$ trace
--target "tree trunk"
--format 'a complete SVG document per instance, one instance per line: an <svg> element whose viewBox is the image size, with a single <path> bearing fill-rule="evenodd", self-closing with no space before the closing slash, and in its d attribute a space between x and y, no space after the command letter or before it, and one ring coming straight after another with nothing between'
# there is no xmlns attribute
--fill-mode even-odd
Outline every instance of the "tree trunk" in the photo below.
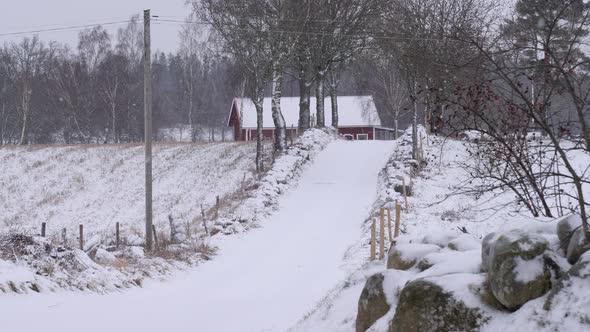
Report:
<svg viewBox="0 0 590 332"><path fill-rule="evenodd" d="M319 74L316 86L316 105L317 127L321 128L325 127L325 123L324 102L324 76Z"/></svg>
<svg viewBox="0 0 590 332"><path fill-rule="evenodd" d="M116 108L115 103L113 100L111 103L111 113L112 121L111 128L112 126L113 143L119 143L118 139L116 121Z"/></svg>
<svg viewBox="0 0 590 332"><path fill-rule="evenodd" d="M413 159L417 159L418 155L418 132L417 128L418 122L418 108L416 91L417 89L416 83L414 83L413 95L412 99L413 107L413 113L412 136L412 157Z"/></svg>
<svg viewBox="0 0 590 332"><path fill-rule="evenodd" d="M276 152L284 152L287 148L287 144L286 125L281 109L282 81L282 73L280 69L275 69L273 73L272 86L272 114L273 120L275 127L275 137L274 148Z"/></svg>
<svg viewBox="0 0 590 332"><path fill-rule="evenodd" d="M398 121L399 114L396 112L394 120L394 131L395 129L394 135L394 139L398 140L399 119Z"/></svg>
<svg viewBox="0 0 590 332"><path fill-rule="evenodd" d="M339 121L338 110L337 89L336 87L332 87L330 93L331 100L332 114L332 127L336 128L337 130Z"/></svg>
<svg viewBox="0 0 590 332"><path fill-rule="evenodd" d="M256 172L263 172L264 168L263 167L263 144L262 146L263 140L263 109L264 91L262 90L257 92L257 94L253 101L256 109L257 117L257 136L256 163Z"/></svg>
<svg viewBox="0 0 590 332"><path fill-rule="evenodd" d="M299 118L298 128L300 135L309 129L311 125L310 110L310 103L311 87L305 80L304 76L302 76L299 81L300 91L300 102L299 107L300 105Z"/></svg>
<svg viewBox="0 0 590 332"><path fill-rule="evenodd" d="M28 144L28 128L29 114L30 100L30 96L31 92L27 84L25 82L23 90L22 103L21 108L22 106L23 114L21 133L19 145L24 145Z"/></svg>
<svg viewBox="0 0 590 332"><path fill-rule="evenodd" d="M306 82L304 78L300 78L299 81L299 133L302 134L311 127L311 115L310 108L311 90L311 86Z"/></svg>
<svg viewBox="0 0 590 332"><path fill-rule="evenodd" d="M196 142L197 133L194 122L193 114L194 114L193 110L194 106L193 97L194 92L193 81L193 70L192 59L189 59L189 66L188 89L188 95L189 93L188 100L188 109L189 127L191 138L191 142Z"/></svg>

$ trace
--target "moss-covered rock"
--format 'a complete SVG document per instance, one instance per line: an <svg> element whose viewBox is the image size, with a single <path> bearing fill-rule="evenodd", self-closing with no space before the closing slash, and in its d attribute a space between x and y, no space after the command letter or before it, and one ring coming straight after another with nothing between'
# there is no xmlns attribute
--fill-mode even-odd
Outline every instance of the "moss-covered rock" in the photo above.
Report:
<svg viewBox="0 0 590 332"><path fill-rule="evenodd" d="M570 264L576 264L582 255L590 250L590 241L587 239L583 228L579 227L573 234L567 248L567 259Z"/></svg>
<svg viewBox="0 0 590 332"><path fill-rule="evenodd" d="M577 228L581 227L582 222L579 216L575 215L571 215L563 218L557 223L557 234L559 239L560 247L566 254L571 239L575 232Z"/></svg>
<svg viewBox="0 0 590 332"><path fill-rule="evenodd" d="M487 235L483 238L482 245L482 271L484 272L488 271L488 268L490 264L490 259L492 252L492 245L494 240L497 235L496 233L491 233Z"/></svg>
<svg viewBox="0 0 590 332"><path fill-rule="evenodd" d="M442 287L427 279L420 279L411 282L406 285L402 291L399 299L399 303L394 317L390 323L388 330L390 332L411 332L434 331L446 332L447 331L478 331L481 325L485 320L484 315L480 309L468 307L464 302L454 296L451 292L445 291Z"/></svg>
<svg viewBox="0 0 590 332"><path fill-rule="evenodd" d="M384 276L381 272L370 277L365 284L358 303L358 311L356 321L356 332L363 332L373 325L376 321L382 317L390 310L390 306L387 301L383 286Z"/></svg>
<svg viewBox="0 0 590 332"><path fill-rule="evenodd" d="M487 241L487 249L484 245L483 251L488 252L482 256L487 264L489 286L496 299L509 310L515 310L527 302L544 295L551 289L551 267L546 260L549 255L544 255L549 247L549 242L542 237L534 234L527 234L519 230L515 230L495 236Z"/></svg>
<svg viewBox="0 0 590 332"><path fill-rule="evenodd" d="M417 262L427 254L440 250L440 247L436 245L419 243L409 243L397 244L393 243L388 254L387 267L388 269L407 270L415 266Z"/></svg>

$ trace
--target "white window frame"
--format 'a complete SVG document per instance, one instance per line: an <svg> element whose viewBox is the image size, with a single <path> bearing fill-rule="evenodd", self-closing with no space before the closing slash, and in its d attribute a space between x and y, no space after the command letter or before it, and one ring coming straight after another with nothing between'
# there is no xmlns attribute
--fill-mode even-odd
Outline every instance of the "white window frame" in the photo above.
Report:
<svg viewBox="0 0 590 332"><path fill-rule="evenodd" d="M357 134L356 137L357 140L369 140L369 134L365 134L367 133L363 134ZM361 137L364 137L364 139L361 139Z"/></svg>

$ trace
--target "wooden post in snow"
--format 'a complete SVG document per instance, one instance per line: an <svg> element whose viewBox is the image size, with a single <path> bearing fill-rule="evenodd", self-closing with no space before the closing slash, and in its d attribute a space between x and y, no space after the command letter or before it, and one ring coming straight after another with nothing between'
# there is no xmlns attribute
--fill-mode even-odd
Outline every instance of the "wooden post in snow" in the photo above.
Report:
<svg viewBox="0 0 590 332"><path fill-rule="evenodd" d="M215 219L218 219L219 215L220 200L219 196L216 196L215 213Z"/></svg>
<svg viewBox="0 0 590 332"><path fill-rule="evenodd" d="M402 180L402 189L405 202L405 208L407 211L409 207L408 202L406 187L405 177L403 177Z"/></svg>
<svg viewBox="0 0 590 332"><path fill-rule="evenodd" d="M65 248L67 245L67 232L66 228L63 228L62 233L62 244Z"/></svg>
<svg viewBox="0 0 590 332"><path fill-rule="evenodd" d="M393 240L392 231L391 214L391 210L389 207L387 210L388 229L388 237L390 242L394 241Z"/></svg>
<svg viewBox="0 0 590 332"><path fill-rule="evenodd" d="M46 223L44 222L42 222L41 229L41 237L46 237Z"/></svg>
<svg viewBox="0 0 590 332"><path fill-rule="evenodd" d="M152 246L153 213L152 180L152 93L152 79L151 46L151 17L150 10L145 10L144 13L144 119L145 161L145 243L146 251L152 251Z"/></svg>
<svg viewBox="0 0 590 332"><path fill-rule="evenodd" d="M206 221L206 215L202 203L201 205L201 212L203 223L204 228L207 236L209 236L209 234Z"/></svg>
<svg viewBox="0 0 590 332"><path fill-rule="evenodd" d="M401 208L400 204L396 201L396 211L395 230L395 235L394 233L395 238L399 237L400 229Z"/></svg>
<svg viewBox="0 0 590 332"><path fill-rule="evenodd" d="M83 224L80 224L79 227L79 240L80 250L84 251L84 231Z"/></svg>
<svg viewBox="0 0 590 332"><path fill-rule="evenodd" d="M382 260L385 256L384 250L385 246L385 229L384 214L384 210L385 209L381 208L380 219L380 252L379 259Z"/></svg>
<svg viewBox="0 0 590 332"><path fill-rule="evenodd" d="M116 224L116 249L119 249L120 243L120 225L118 221Z"/></svg>
<svg viewBox="0 0 590 332"><path fill-rule="evenodd" d="M158 247L158 240L156 232L155 225L152 224L152 227L153 237L156 250Z"/></svg>
<svg viewBox="0 0 590 332"><path fill-rule="evenodd" d="M376 256L376 243L375 245L376 239L375 240L376 234L376 220L374 219L372 224L371 227L371 233L370 252L370 260L371 262L375 260Z"/></svg>

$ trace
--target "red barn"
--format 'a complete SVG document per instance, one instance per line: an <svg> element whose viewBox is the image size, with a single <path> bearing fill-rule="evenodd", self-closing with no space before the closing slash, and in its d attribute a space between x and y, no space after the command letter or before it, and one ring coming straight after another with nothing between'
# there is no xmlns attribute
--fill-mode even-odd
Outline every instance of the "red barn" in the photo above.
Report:
<svg viewBox="0 0 590 332"><path fill-rule="evenodd" d="M394 138L394 129L383 127L375 105L371 96L338 96L339 134L351 140L390 140ZM234 98L228 121L228 127L233 127L236 140L248 141L256 139L257 131L256 110L252 100L244 98ZM296 135L299 121L299 97L282 97L281 102L281 109L287 125L288 135ZM272 119L271 104L271 98L264 98L263 133L265 139L272 139L274 135L274 123ZM325 125L331 125L331 102L329 97L325 99ZM315 126L317 117L315 108L316 100L313 96L310 101L311 109L311 127Z"/></svg>

